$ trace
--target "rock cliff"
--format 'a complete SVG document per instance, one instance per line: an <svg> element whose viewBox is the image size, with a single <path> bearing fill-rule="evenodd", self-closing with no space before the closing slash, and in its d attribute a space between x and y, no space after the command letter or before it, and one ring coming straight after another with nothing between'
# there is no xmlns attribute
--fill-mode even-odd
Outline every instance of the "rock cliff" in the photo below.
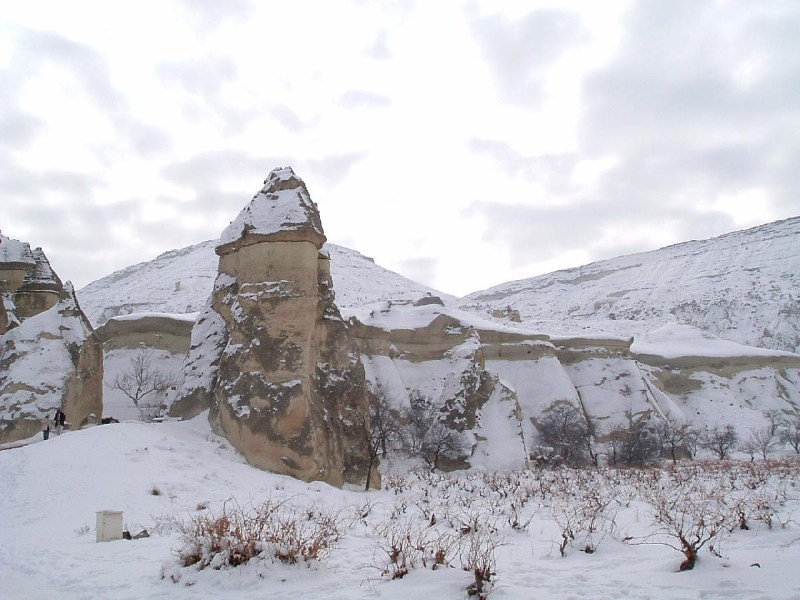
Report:
<svg viewBox="0 0 800 600"><path fill-rule="evenodd" d="M0 443L12 442L30 437L41 430L41 419L55 408L61 408L73 428L99 421L102 411L103 347L79 306L72 286L68 283L59 293L57 303L50 308L26 319L0 337Z"/></svg>
<svg viewBox="0 0 800 600"><path fill-rule="evenodd" d="M322 480L335 485L364 482L367 461L366 432L367 391L364 373L356 348L335 303L328 256L320 251L325 240L319 213L303 182L290 168L272 170L261 191L223 232L216 248L220 270L209 302L196 324L186 362L183 392L173 407L173 413L194 413L209 405L211 424L256 466L307 480Z"/></svg>

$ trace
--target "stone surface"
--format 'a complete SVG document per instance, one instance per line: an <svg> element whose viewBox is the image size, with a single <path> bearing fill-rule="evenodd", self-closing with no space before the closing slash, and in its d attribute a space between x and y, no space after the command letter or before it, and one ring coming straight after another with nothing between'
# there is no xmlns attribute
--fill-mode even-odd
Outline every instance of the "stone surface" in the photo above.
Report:
<svg viewBox="0 0 800 600"><path fill-rule="evenodd" d="M288 168L273 170L262 189L223 234L218 245L219 273L210 302L197 324L185 367L186 380L181 397L172 408L173 414L195 412L209 405L212 427L231 442L255 466L307 480L322 480L335 485L364 482L367 461L366 428L367 391L364 372L355 346L335 304L328 256L319 252L325 239L317 207L311 200L304 183Z"/></svg>
<svg viewBox="0 0 800 600"><path fill-rule="evenodd" d="M76 429L88 424L98 422L102 415L103 347L79 306L72 285L66 284L55 306L26 320L0 337L0 443L12 442L30 437L41 430L41 419L56 408L63 410L71 427Z"/></svg>

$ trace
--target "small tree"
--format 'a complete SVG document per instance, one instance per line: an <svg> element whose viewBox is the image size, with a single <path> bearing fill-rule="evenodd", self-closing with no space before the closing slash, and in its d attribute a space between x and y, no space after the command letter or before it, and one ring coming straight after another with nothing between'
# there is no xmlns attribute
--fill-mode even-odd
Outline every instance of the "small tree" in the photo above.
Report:
<svg viewBox="0 0 800 600"><path fill-rule="evenodd" d="M778 436L769 425L764 427L751 429L749 436L741 445L743 451L753 457L757 454L760 454L764 460L767 460L769 454L779 445L780 441Z"/></svg>
<svg viewBox="0 0 800 600"><path fill-rule="evenodd" d="M365 490L369 490L370 478L379 454L386 458L389 447L399 439L400 433L399 423L394 413L391 409L387 392L379 382L370 396L368 415L365 419L365 429L369 451L369 457Z"/></svg>
<svg viewBox="0 0 800 600"><path fill-rule="evenodd" d="M795 416L784 419L780 426L779 431L780 438L782 442L789 445L796 453L800 454L800 417Z"/></svg>
<svg viewBox="0 0 800 600"><path fill-rule="evenodd" d="M111 387L121 391L129 398L139 410L142 420L149 421L162 413L162 407L156 398L178 383L176 376L168 371L163 371L153 365L152 354L145 349L140 349L131 360L128 369L116 376Z"/></svg>
<svg viewBox="0 0 800 600"><path fill-rule="evenodd" d="M406 416L408 421L406 441L406 448L410 453L421 456L432 472L439 467L440 458L456 459L465 453L464 443L460 434L447 426L441 419L441 412L432 399L416 392L410 396L410 408Z"/></svg>
<svg viewBox="0 0 800 600"><path fill-rule="evenodd" d="M658 436L648 421L641 419L631 423L627 429L622 430L622 437L617 459L629 466L646 464L657 458L660 452L661 448Z"/></svg>
<svg viewBox="0 0 800 600"><path fill-rule="evenodd" d="M687 421L679 422L666 419L656 422L653 428L659 440L663 453L669 455L673 462L673 465L677 463L678 455L682 449L691 454L691 450L696 444L696 439L700 432Z"/></svg>
<svg viewBox="0 0 800 600"><path fill-rule="evenodd" d="M542 445L552 447L561 460L567 465L578 465L584 463L589 449L590 433L589 427L581 411L571 404L564 402L555 402L548 407L539 422L539 438Z"/></svg>
<svg viewBox="0 0 800 600"><path fill-rule="evenodd" d="M735 449L739 441L739 438L734 427L730 424L724 427L716 426L710 429L707 429L701 434L699 442L700 447L714 452L720 460L724 460L731 450Z"/></svg>

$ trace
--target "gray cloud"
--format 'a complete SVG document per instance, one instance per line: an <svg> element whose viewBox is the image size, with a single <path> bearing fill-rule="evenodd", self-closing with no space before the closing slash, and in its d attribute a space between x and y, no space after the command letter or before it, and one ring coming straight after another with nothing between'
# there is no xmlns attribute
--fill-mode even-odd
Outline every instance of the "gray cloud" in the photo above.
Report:
<svg viewBox="0 0 800 600"><path fill-rule="evenodd" d="M388 32L384 30L379 32L373 44L367 51L368 56L376 60L389 60L392 56L391 52L388 45Z"/></svg>
<svg viewBox="0 0 800 600"><path fill-rule="evenodd" d="M241 21L250 17L253 11L253 5L246 0L184 0L183 3L186 11L194 25L204 32L212 31L227 21Z"/></svg>
<svg viewBox="0 0 800 600"><path fill-rule="evenodd" d="M475 202L470 212L487 220L486 239L506 246L518 267L582 249L596 259L649 249L645 232L660 231L676 241L713 236L737 228L733 218L724 211L726 196L760 189L772 214L787 216L797 211L800 188L800 125L800 35L800 6L786 3L710 3L668 1L634 3L626 21L618 54L606 65L589 76L582 89L578 152L564 155L525 155L501 140L471 139L467 148L498 163L510 177L534 181L545 189L546 198L518 198L514 203ZM574 184L575 169L582 159L613 158L614 166L603 173L590 189ZM612 236L610 231L630 231L630 236Z"/></svg>
<svg viewBox="0 0 800 600"><path fill-rule="evenodd" d="M373 93L365 90L353 89L345 92L340 99L340 104L344 107L348 109L377 108L383 108L391 105L391 99L385 96Z"/></svg>
<svg viewBox="0 0 800 600"><path fill-rule="evenodd" d="M296 113L289 107L283 104L278 104L270 106L270 112L288 131L295 133L300 133L305 129L306 125Z"/></svg>
<svg viewBox="0 0 800 600"><path fill-rule="evenodd" d="M400 261L401 270L404 275L410 279L421 282L430 282L435 281L439 260L431 257L416 257Z"/></svg>
<svg viewBox="0 0 800 600"><path fill-rule="evenodd" d="M521 19L509 19L501 15L481 16L473 4L467 8L467 19L493 72L505 100L524 106L532 106L543 98L542 70L560 57L566 49L586 39L580 16L572 11L549 9L538 10L530 13Z"/></svg>
<svg viewBox="0 0 800 600"><path fill-rule="evenodd" d="M351 170L357 163L365 158L366 153L351 153L331 156L318 159L310 159L306 161L310 169L314 175L322 179L326 185L331 186L336 185L348 176Z"/></svg>
<svg viewBox="0 0 800 600"><path fill-rule="evenodd" d="M194 208L205 210L222 208L231 213L231 220L240 208L260 189L260 185L273 168L292 164L286 157L255 157L236 150L225 150L199 154L187 160L171 163L162 170L162 174L167 180L192 190L195 196L191 203ZM233 190L225 186L226 182L236 182Z"/></svg>

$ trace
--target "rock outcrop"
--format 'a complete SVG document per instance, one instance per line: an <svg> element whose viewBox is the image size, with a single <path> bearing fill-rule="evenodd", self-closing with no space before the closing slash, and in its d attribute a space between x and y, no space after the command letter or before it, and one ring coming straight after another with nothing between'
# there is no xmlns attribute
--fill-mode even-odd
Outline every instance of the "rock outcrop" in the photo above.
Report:
<svg viewBox="0 0 800 600"><path fill-rule="evenodd" d="M68 283L57 296L58 300L54 306L25 320L0 337L0 444L28 438L40 431L42 418L56 408L61 408L74 429L99 420L102 414L103 353L101 344L79 306L72 286Z"/></svg>
<svg viewBox="0 0 800 600"><path fill-rule="evenodd" d="M320 251L325 239L319 213L304 184L289 167L272 171L258 194L222 234L216 251L219 256L219 273L209 303L194 328L186 366L182 397L173 405L172 413L192 414L210 405L211 426L241 451L252 465L306 480L322 480L332 484L362 483L366 475L367 387L358 351L335 304L328 256Z"/></svg>
<svg viewBox="0 0 800 600"><path fill-rule="evenodd" d="M0 234L0 335L19 324L24 320L49 309L56 304L63 289L61 281L52 269L44 253L41 248L32 249L28 243L9 238Z"/></svg>

